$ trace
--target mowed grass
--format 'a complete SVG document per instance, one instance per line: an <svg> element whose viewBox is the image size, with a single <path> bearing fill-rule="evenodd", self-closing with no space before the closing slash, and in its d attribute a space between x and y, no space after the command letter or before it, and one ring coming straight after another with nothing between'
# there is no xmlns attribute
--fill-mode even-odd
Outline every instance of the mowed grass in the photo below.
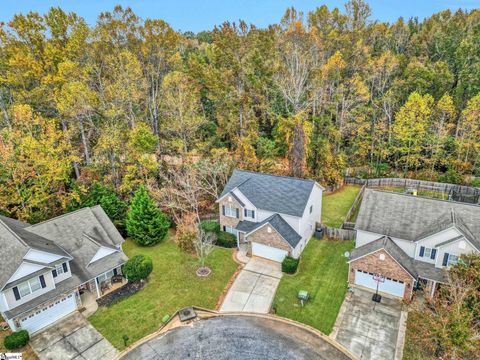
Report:
<svg viewBox="0 0 480 360"><path fill-rule="evenodd" d="M150 256L153 262L153 270L145 287L137 293L109 307L101 308L88 319L94 327L118 349L125 348L122 337L125 333L130 339L128 345L157 330L162 323L161 319L166 315L172 315L176 310L193 305L206 308L213 309L229 280L237 268L237 264L232 260L232 249L216 248L207 259L206 264L212 269L212 273L206 278L200 278L196 276L195 272L199 265L198 259L192 255L182 252L171 239L167 239L161 244L151 247L140 247L128 238L123 247L124 251L130 257L140 253Z"/></svg>
<svg viewBox="0 0 480 360"><path fill-rule="evenodd" d="M324 195L322 206L322 223L330 227L340 228L343 223L348 212L361 188L360 186L352 185L347 185L333 193Z"/></svg>
<svg viewBox="0 0 480 360"><path fill-rule="evenodd" d="M331 332L346 292L347 286L348 265L344 256L345 251L350 251L354 245L353 241L319 240L312 238L303 252L298 270L295 275L283 275L274 301L278 315L310 325L328 335ZM306 290L310 295L310 300L302 307L297 297L299 290Z"/></svg>

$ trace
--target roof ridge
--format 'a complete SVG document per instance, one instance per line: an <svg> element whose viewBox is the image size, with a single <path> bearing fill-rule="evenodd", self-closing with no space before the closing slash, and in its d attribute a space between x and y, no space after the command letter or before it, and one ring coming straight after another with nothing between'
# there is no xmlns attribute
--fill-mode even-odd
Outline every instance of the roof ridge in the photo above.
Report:
<svg viewBox="0 0 480 360"><path fill-rule="evenodd" d="M69 212L65 213L60 215L43 221L35 224L30 224L26 229L35 227L46 223L51 222L55 220L69 216L73 214L88 210L92 211L91 210L91 207L85 207Z"/></svg>
<svg viewBox="0 0 480 360"><path fill-rule="evenodd" d="M0 222L7 230L8 231L23 245L29 249L31 248L18 234L14 231L0 218Z"/></svg>
<svg viewBox="0 0 480 360"><path fill-rule="evenodd" d="M233 171L255 174L259 175L268 176L282 178L294 180L303 181L307 182L316 183L316 181L314 180L296 177L289 176L285 175L280 175L267 173L255 171L240 169L236 169Z"/></svg>

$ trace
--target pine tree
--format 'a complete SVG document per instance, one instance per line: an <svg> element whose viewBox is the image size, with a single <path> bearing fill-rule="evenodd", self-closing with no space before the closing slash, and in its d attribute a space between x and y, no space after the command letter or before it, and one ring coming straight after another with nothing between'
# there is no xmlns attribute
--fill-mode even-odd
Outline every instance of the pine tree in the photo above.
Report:
<svg viewBox="0 0 480 360"><path fill-rule="evenodd" d="M170 222L166 216L159 210L147 192L143 185L135 193L127 216L126 225L128 235L138 244L144 246L151 246L160 242L166 237Z"/></svg>

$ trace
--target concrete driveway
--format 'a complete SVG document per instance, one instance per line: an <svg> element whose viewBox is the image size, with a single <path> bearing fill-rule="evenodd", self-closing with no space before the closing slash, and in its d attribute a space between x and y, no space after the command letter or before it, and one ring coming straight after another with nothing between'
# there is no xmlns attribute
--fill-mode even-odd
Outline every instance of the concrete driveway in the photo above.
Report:
<svg viewBox="0 0 480 360"><path fill-rule="evenodd" d="M270 309L274 296L282 275L280 263L260 258L252 257L241 271L230 288L226 296L220 309L221 312L245 312L268 313Z"/></svg>
<svg viewBox="0 0 480 360"><path fill-rule="evenodd" d="M82 360L112 360L117 354L117 350L105 339L96 330L80 313L76 312L74 314L58 322L32 337L30 341L31 346L38 356L40 360L65 360L69 359Z"/></svg>
<svg viewBox="0 0 480 360"><path fill-rule="evenodd" d="M340 311L335 327L331 336L339 343L349 350L360 359L384 360L401 359L404 340L404 331L398 329L404 329L405 315L402 316L401 304L399 301L390 299L383 297L380 304L376 303L371 300L373 293L356 288L352 297L345 300Z"/></svg>

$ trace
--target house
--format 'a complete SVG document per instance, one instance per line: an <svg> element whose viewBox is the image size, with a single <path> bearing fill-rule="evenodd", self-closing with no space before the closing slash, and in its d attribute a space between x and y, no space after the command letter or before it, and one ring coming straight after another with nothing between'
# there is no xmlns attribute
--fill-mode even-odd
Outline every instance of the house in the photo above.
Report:
<svg viewBox="0 0 480 360"><path fill-rule="evenodd" d="M298 258L314 232L316 222L320 222L323 188L315 181L241 170L235 170L226 185L218 200L220 211L219 222L222 230L234 234L237 238L237 245L248 244L248 253L254 255L281 262L287 255Z"/></svg>
<svg viewBox="0 0 480 360"><path fill-rule="evenodd" d="M120 273L121 267L128 259L121 249L124 240L100 206L85 208L33 225L0 216L0 259L1 263L0 282L0 313L13 330L26 329L32 334L84 306L84 301L101 297L104 286L109 286L112 277Z"/></svg>
<svg viewBox="0 0 480 360"><path fill-rule="evenodd" d="M414 289L423 288L429 296L433 296L438 285L446 282L446 272L451 265L456 264L461 255L480 251L480 206L475 205L376 190L366 188L356 223L356 246L349 257L349 286L361 286L375 291L377 286L374 276L379 280L378 287L379 292L404 299L411 299Z"/></svg>

